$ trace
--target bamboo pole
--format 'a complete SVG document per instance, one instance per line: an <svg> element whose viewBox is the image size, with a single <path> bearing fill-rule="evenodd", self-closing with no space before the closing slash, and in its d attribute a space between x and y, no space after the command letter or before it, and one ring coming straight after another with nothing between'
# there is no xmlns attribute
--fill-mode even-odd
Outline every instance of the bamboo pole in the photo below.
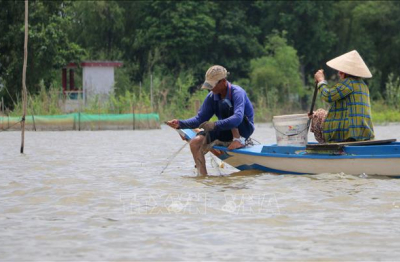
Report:
<svg viewBox="0 0 400 262"><path fill-rule="evenodd" d="M21 122L21 130L22 128L21 137L21 146L20 153L23 154L24 150L24 144L25 124L25 120L27 105L27 98L26 79L26 75L27 59L27 55L28 49L27 51L28 41L28 0L25 0L25 28L24 49L24 58L23 69L22 82L22 86L23 110L23 114Z"/></svg>
<svg viewBox="0 0 400 262"><path fill-rule="evenodd" d="M133 122L133 130L135 130L135 111L134 98L134 94L132 94L132 108Z"/></svg>
<svg viewBox="0 0 400 262"><path fill-rule="evenodd" d="M2 102L0 103L1 105L1 111L2 113L0 114L1 120L1 129L4 129L4 120L5 114L4 116L4 111L3 107L4 109L3 102L3 96L2 98Z"/></svg>
<svg viewBox="0 0 400 262"><path fill-rule="evenodd" d="M152 72L150 75L150 82L151 98L151 107L152 111L154 111L153 106L153 81Z"/></svg>

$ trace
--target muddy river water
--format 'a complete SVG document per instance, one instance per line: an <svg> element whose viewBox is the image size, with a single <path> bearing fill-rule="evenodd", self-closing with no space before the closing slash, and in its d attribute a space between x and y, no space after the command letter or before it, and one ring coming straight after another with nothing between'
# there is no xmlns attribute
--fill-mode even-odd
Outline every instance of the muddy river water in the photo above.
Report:
<svg viewBox="0 0 400 262"><path fill-rule="evenodd" d="M26 132L24 155L19 154L21 136L20 132L0 132L0 261L87 261L166 260L170 261L207 260L245 261L254 260L350 260L354 261L377 260L398 260L400 256L400 178L354 176L343 174L329 174L294 176L252 172L240 172L215 160L210 156L206 157L210 176L197 178L189 149L173 130L163 124L162 129L137 131L53 132ZM274 143L276 134L270 124L258 124L254 138L262 143ZM396 138L400 141L400 124L375 127L377 139Z"/></svg>

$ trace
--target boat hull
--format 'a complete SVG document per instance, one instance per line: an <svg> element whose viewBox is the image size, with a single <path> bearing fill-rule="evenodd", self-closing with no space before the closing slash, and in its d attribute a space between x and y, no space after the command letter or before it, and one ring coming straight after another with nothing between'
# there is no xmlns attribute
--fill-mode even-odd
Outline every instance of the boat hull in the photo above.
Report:
<svg viewBox="0 0 400 262"><path fill-rule="evenodd" d="M266 172L284 174L310 174L333 173L342 173L356 175L366 174L367 175L379 175L400 177L400 142L378 140L376 141L367 141L368 145L359 145L363 142L357 142L358 144L343 145L342 143L337 147L330 151L330 147L324 146L323 151L319 151L318 147L315 143L307 144L314 150L306 150L306 147L296 146L277 146L276 144L266 145L256 145L234 150L229 150L225 147L219 146L214 146L211 152L224 162L240 170L260 170ZM189 141L196 135L196 132L190 129L183 129L178 131L182 138Z"/></svg>
<svg viewBox="0 0 400 262"><path fill-rule="evenodd" d="M275 145L265 146L256 146L230 151L223 147L216 146L216 155L223 161L240 170L247 170L252 169L261 170L267 172L283 174L309 174L332 173L341 173L357 175L363 174L370 175L400 176L400 143L395 143L390 146L351 147L346 149L349 152L344 152L340 155L320 154L307 154L304 147L296 147L288 149L290 147L279 147Z"/></svg>
<svg viewBox="0 0 400 262"><path fill-rule="evenodd" d="M240 170L256 169L268 172L284 174L308 174L331 173L341 173L358 175L362 174L373 175L398 176L400 175L400 158L378 159L359 159L355 158L351 159L322 159L300 158L293 158L271 157L249 155L233 152L228 152L229 157L225 158L223 161Z"/></svg>

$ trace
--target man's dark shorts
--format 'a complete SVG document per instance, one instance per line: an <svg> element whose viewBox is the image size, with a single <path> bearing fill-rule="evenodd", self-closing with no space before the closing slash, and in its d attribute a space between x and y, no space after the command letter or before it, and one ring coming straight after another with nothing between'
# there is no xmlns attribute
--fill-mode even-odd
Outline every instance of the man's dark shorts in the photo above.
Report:
<svg viewBox="0 0 400 262"><path fill-rule="evenodd" d="M207 137L207 143L209 143L213 141L218 139L218 140L226 142L232 141L233 137L232 132L231 130L215 130L208 132L208 134L207 135L205 131L201 131L196 135L203 135ZM241 124L238 127L240 135L246 139L247 139L251 136L254 131L254 125L245 117Z"/></svg>

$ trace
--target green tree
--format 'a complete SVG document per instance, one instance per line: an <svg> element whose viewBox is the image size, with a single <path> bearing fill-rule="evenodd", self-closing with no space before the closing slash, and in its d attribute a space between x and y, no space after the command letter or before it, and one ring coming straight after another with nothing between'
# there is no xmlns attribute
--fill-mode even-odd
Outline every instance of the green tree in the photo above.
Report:
<svg viewBox="0 0 400 262"><path fill-rule="evenodd" d="M179 74L179 70L195 66L202 61L202 54L206 54L213 38L215 22L209 15L212 9L212 5L208 4L201 4L191 1L186 2L168 1L154 1L142 7L146 15L139 23L136 29L130 37L131 47L136 56L140 55L139 61L142 67L142 72L151 71L156 63L162 65L165 69L171 73Z"/></svg>
<svg viewBox="0 0 400 262"><path fill-rule="evenodd" d="M264 36L269 34L275 29L279 31L287 31L287 35L288 43L294 47L298 52L300 60L304 84L309 76L314 74L317 69L321 68L325 61L326 57L334 48L338 40L336 37L335 32L331 26L334 22L333 19L335 14L332 1L278 1L264 2L260 1L255 4L258 11L260 28Z"/></svg>
<svg viewBox="0 0 400 262"><path fill-rule="evenodd" d="M250 59L256 57L262 53L262 47L255 36L259 31L257 26L247 24L252 6L252 2L223 2L215 1L205 2L187 1L183 2L171 1L153 1L153 2L138 4L134 3L124 6L130 10L135 6L140 10L137 20L130 18L131 23L134 30L127 28L130 32L125 35L124 41L126 45L125 50L128 54L127 59L135 60L140 65L141 75L150 70L155 65L162 65L166 73L178 75L183 70L191 69L195 74L196 84L203 80L205 70L212 64L222 64L232 72L231 79L247 76ZM229 8L225 7L229 3Z"/></svg>
<svg viewBox="0 0 400 262"><path fill-rule="evenodd" d="M353 9L354 23L353 34L358 35L352 39L351 45L358 48L362 52L363 56L367 63L375 72L374 78L379 80L378 86L374 92L378 92L385 97L386 82L387 82L391 73L395 77L400 76L399 67L400 69L400 19L399 15L400 11L400 3L392 1L379 2L367 1L359 4Z"/></svg>
<svg viewBox="0 0 400 262"><path fill-rule="evenodd" d="M121 41L123 37L124 29L124 9L115 1L77 1L72 4L71 13L70 13L74 20L70 32L70 37L77 43L82 46L84 46L88 53L87 59L96 60L116 60L121 59L122 55L121 45Z"/></svg>
<svg viewBox="0 0 400 262"><path fill-rule="evenodd" d="M85 51L76 44L70 41L66 32L71 26L71 19L65 16L65 10L69 4L59 1L53 1L45 2L35 1L29 3L29 29L28 52L27 77L27 86L31 94L37 93L40 89L39 81L43 80L46 87L48 89L55 78L61 78L60 69L69 62L79 60ZM23 56L24 32L24 2L18 1L1 1L0 23L1 27L0 42L0 77L3 79L5 88L1 91L9 107L14 100L15 101L21 89L21 83Z"/></svg>
<svg viewBox="0 0 400 262"><path fill-rule="evenodd" d="M287 40L285 38L285 32L281 35L276 32L266 38L265 53L262 57L251 60L251 70L250 75L251 93L254 100L258 97L266 97L267 101L267 106L271 108L275 108L278 102L291 104L299 101L299 96L303 95L304 91L301 79L299 58L295 49L287 44Z"/></svg>
<svg viewBox="0 0 400 262"><path fill-rule="evenodd" d="M212 49L213 51L208 58L211 63L224 65L231 73L229 78L232 80L247 76L250 70L249 71L251 58L259 57L263 52L263 45L257 40L257 36L260 32L258 26L250 24L248 21L252 16L253 2L237 1L230 1L228 2L215 2L219 5L214 16L216 20L215 38L212 44Z"/></svg>

